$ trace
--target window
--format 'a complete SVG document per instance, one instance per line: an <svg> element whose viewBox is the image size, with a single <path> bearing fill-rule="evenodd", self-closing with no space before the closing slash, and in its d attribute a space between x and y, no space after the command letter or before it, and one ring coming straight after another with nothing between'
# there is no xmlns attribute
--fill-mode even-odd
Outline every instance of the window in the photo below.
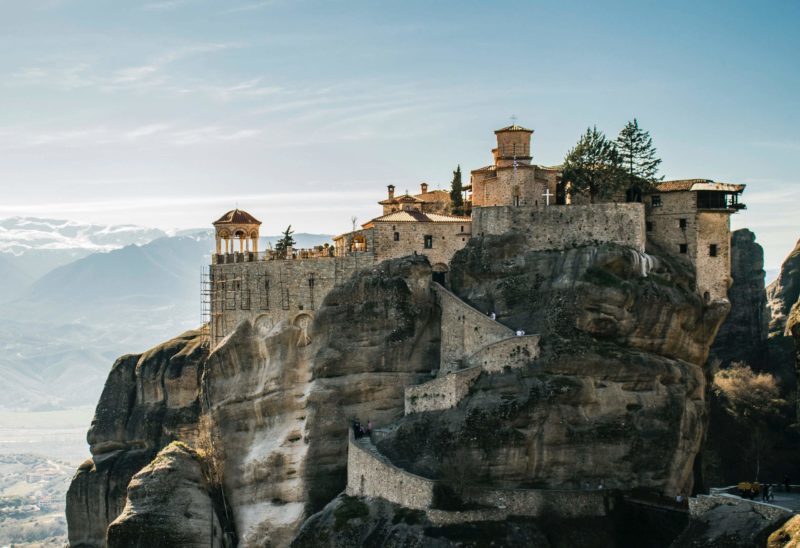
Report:
<svg viewBox="0 0 800 548"><path fill-rule="evenodd" d="M679 252L682 254L687 254L688 252L688 245L686 244L679 244Z"/></svg>
<svg viewBox="0 0 800 548"><path fill-rule="evenodd" d="M395 241L400 241L400 233L398 232L394 232L393 239Z"/></svg>
<svg viewBox="0 0 800 548"><path fill-rule="evenodd" d="M647 221L646 224L646 231L648 232L652 232L653 230L653 224L651 221Z"/></svg>
<svg viewBox="0 0 800 548"><path fill-rule="evenodd" d="M716 257L718 252L718 248L717 244L710 244L709 247L709 256L714 257Z"/></svg>
<svg viewBox="0 0 800 548"><path fill-rule="evenodd" d="M463 234L464 231L464 227L465 226L461 225L460 230Z"/></svg>
<svg viewBox="0 0 800 548"><path fill-rule="evenodd" d="M654 195L652 196L651 197L651 206L654 207L661 207L662 205L661 195Z"/></svg>
<svg viewBox="0 0 800 548"><path fill-rule="evenodd" d="M424 238L424 248L427 249L431 249L432 247L433 239L431 235L425 235Z"/></svg>
<svg viewBox="0 0 800 548"><path fill-rule="evenodd" d="M514 195L516 196L513 196L513 206L517 207L520 206L520 198L518 195Z"/></svg>
<svg viewBox="0 0 800 548"><path fill-rule="evenodd" d="M687 227L687 219L683 218L680 218L679 221L679 228L684 229L688 228Z"/></svg>

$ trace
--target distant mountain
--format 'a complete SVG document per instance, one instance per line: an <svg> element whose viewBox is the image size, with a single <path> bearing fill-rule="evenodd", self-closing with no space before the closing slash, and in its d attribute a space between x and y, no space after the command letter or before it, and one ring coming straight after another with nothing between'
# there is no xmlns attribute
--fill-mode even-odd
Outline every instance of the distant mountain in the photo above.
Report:
<svg viewBox="0 0 800 548"><path fill-rule="evenodd" d="M4 380L0 398L0 409L40 409L61 408L94 403L98 398L108 371L115 358L125 353L140 352L167 338L201 324L201 272L209 264L214 245L212 230L182 231L180 236L159 237L142 245L131 245L105 252L96 252L55 268L27 285L8 295L14 299L4 304L5 320L0 321L0 375ZM331 241L328 235L297 234L298 247L309 247ZM6 256L0 252L0 272L9 281L16 271L13 262L3 261ZM276 241L277 237L267 237L262 243L266 249L266 240Z"/></svg>
<svg viewBox="0 0 800 548"><path fill-rule="evenodd" d="M168 234L162 230L131 225L93 225L61 220L20 217L0 219L0 273L5 281L0 290L0 302L19 296L33 281L55 268L97 252L104 252L134 244L144 244Z"/></svg>

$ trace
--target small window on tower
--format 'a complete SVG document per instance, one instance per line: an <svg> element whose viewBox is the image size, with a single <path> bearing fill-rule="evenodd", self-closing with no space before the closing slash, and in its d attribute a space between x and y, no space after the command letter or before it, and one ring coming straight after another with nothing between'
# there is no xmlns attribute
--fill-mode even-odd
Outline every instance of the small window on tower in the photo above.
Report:
<svg viewBox="0 0 800 548"><path fill-rule="evenodd" d="M679 221L679 228L684 229L688 228L687 227L687 219L683 218L680 218Z"/></svg>
<svg viewBox="0 0 800 548"><path fill-rule="evenodd" d="M463 224L460 228L460 230L463 234L464 230L464 228Z"/></svg>
<svg viewBox="0 0 800 548"><path fill-rule="evenodd" d="M654 195L652 196L651 197L651 206L654 207L661 207L662 203L660 195Z"/></svg>
<svg viewBox="0 0 800 548"><path fill-rule="evenodd" d="M647 221L646 224L646 231L648 232L652 232L653 228L653 224L651 221Z"/></svg>
<svg viewBox="0 0 800 548"><path fill-rule="evenodd" d="M424 238L424 248L427 249L431 249L433 240L432 235L425 235Z"/></svg>
<svg viewBox="0 0 800 548"><path fill-rule="evenodd" d="M717 244L710 244L709 247L709 256L714 257L716 257L718 252L718 248Z"/></svg>
<svg viewBox="0 0 800 548"><path fill-rule="evenodd" d="M687 254L688 252L688 245L686 244L679 244L679 250L681 254Z"/></svg>
<svg viewBox="0 0 800 548"><path fill-rule="evenodd" d="M400 233L395 231L393 237L394 241L399 241L400 239Z"/></svg>

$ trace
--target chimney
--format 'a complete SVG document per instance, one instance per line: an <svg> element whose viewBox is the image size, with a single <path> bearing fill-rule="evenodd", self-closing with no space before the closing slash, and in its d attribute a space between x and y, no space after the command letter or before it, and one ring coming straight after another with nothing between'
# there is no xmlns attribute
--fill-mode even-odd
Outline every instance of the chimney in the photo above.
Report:
<svg viewBox="0 0 800 548"><path fill-rule="evenodd" d="M388 199L392 199L394 198L395 186L393 185L388 185Z"/></svg>
<svg viewBox="0 0 800 548"><path fill-rule="evenodd" d="M420 186L421 190L421 193L424 194L428 192L428 184L423 182Z"/></svg>

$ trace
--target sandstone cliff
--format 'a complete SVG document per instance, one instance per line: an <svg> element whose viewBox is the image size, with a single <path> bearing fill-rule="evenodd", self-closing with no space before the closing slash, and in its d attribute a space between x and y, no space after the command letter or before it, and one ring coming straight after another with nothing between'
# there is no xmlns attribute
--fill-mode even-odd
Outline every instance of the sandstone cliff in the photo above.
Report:
<svg viewBox="0 0 800 548"><path fill-rule="evenodd" d="M690 288L691 276L678 267L615 245L591 246L552 252L527 252L516 238L504 236L475 239L453 259L451 274L453 291L480 310L496 312L498 320L508 326L541 335L542 356L525 369L481 376L457 409L406 416L378 447L385 453L419 475L445 478L451 465L472 467L475 482L510 487L578 488L587 484L626 489L644 487L673 494L691 492L692 466L703 435L705 410L703 367L710 344L728 308L723 303L707 305Z"/></svg>
<svg viewBox="0 0 800 548"><path fill-rule="evenodd" d="M149 493L168 493L161 485L177 469L176 488L193 493L190 514L209 508L189 452L155 456L174 439L195 444L201 412L211 418L223 452L223 504L229 507L240 546L287 546L306 519L336 497L345 486L348 419L397 426L381 447L407 467L436 476L445 472L441 465L462 457L462 470L476 470L476 480L500 486L567 487L602 481L609 487L647 487L672 493L690 490L692 463L704 431L704 364L710 343L728 309L722 304L705 305L693 289L693 275L678 265L614 245L588 246L562 251L526 252L523 240L513 236L476 238L454 259L450 275L455 293L483 312L493 310L504 325L542 335L541 358L523 369L481 376L458 408L403 418L405 387L427 381L439 366L440 311L430 289L431 269L424 256L394 260L366 269L332 290L311 322L305 313L264 332L245 321L209 355L198 332L191 332L141 355L122 357L113 367L89 434L93 457L76 474L67 499L71 546L103 546L110 523L109 545L127 545L131 530L146 534L147 515L169 522L182 508L174 496L163 499L167 507L158 512ZM305 542L315 534L335 535L335 518L314 518L321 528L303 528ZM512 538L536 539L538 528L503 531ZM192 538L193 524L185 531L176 526L175 535ZM227 515L213 496L214 515Z"/></svg>
<svg viewBox="0 0 800 548"><path fill-rule="evenodd" d="M766 350L766 342L770 317L766 295L763 248L757 243L755 234L746 228L732 232L731 245L731 267L733 282L728 292L731 305L730 313L721 327L711 349L712 357L719 360L724 368L733 361L743 361L759 369L767 367Z"/></svg>
<svg viewBox="0 0 800 548"><path fill-rule="evenodd" d="M768 304L771 310L771 319L769 325L770 336L779 335L789 335L787 328L787 320L792 308L800 299L800 240L782 264L778 278L768 286L767 291Z"/></svg>
<svg viewBox="0 0 800 548"><path fill-rule="evenodd" d="M437 366L439 323L428 288L431 268L422 256L387 262L368 270L331 292L311 325L301 316L293 323L284 322L265 334L246 321L208 356L200 332L189 332L144 354L120 358L111 371L88 436L93 456L75 475L67 498L70 545L104 547L108 525L119 517L132 493L131 479L174 439L194 444L201 409L209 412L224 450L224 493L232 512L236 531L243 546L286 545L305 517L332 499L345 485L347 419L354 416L388 423L403 414L403 387L418 382ZM143 523L135 514L141 506L133 505L124 522ZM146 484L154 484L161 475L148 473Z"/></svg>

